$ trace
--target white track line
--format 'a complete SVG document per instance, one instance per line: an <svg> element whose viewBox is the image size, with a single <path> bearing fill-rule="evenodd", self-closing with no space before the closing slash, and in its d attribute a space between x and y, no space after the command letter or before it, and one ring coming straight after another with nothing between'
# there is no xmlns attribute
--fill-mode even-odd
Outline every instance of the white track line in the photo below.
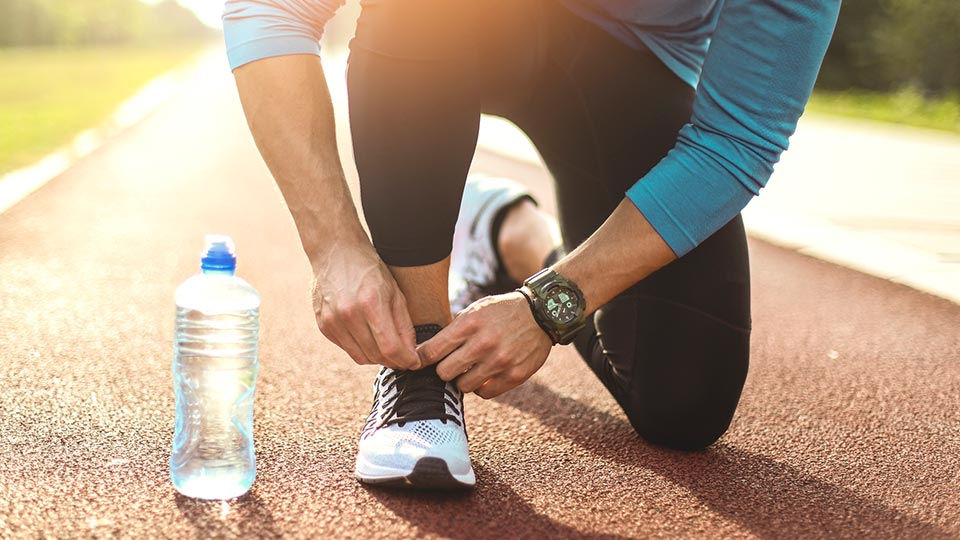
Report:
<svg viewBox="0 0 960 540"><path fill-rule="evenodd" d="M122 103L109 118L98 127L79 133L70 143L32 165L8 173L0 177L0 215L35 191L67 170L79 160L101 147L104 142L123 130L139 122L159 107L175 94L181 83L210 52L201 55L197 60L176 68L155 78L142 87L137 93Z"/></svg>

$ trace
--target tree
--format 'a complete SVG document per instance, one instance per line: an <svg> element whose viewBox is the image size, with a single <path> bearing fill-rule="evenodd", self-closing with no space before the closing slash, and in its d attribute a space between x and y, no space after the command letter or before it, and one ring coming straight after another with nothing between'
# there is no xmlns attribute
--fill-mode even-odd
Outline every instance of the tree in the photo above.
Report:
<svg viewBox="0 0 960 540"><path fill-rule="evenodd" d="M131 43L139 41L199 36L211 33L190 12L172 0L167 0L151 6L137 0L1 0L0 5L0 46L51 45L75 45Z"/></svg>
<svg viewBox="0 0 960 540"><path fill-rule="evenodd" d="M822 88L891 91L909 87L929 95L946 94L960 91L960 0L848 0L843 3L833 40L825 58L818 85Z"/></svg>
<svg viewBox="0 0 960 540"><path fill-rule="evenodd" d="M929 95L941 95L960 91L960 0L886 0L885 5L886 16L879 23L871 36L878 55L884 59L885 76L899 86L909 86Z"/></svg>

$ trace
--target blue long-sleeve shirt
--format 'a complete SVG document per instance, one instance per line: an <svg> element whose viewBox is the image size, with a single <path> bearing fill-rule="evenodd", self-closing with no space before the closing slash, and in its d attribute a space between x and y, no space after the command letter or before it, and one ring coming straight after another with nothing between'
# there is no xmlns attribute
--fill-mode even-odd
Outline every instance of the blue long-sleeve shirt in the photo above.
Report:
<svg viewBox="0 0 960 540"><path fill-rule="evenodd" d="M770 179L774 165L786 147L809 97L838 16L841 0L557 0L580 16L595 23L632 48L648 48L678 76L697 90L690 122L680 130L677 144L662 161L628 190L626 195L679 257L687 253L737 215ZM319 54L319 42L324 26L344 0L227 0L223 17L227 52L232 69L261 58L296 53Z"/></svg>

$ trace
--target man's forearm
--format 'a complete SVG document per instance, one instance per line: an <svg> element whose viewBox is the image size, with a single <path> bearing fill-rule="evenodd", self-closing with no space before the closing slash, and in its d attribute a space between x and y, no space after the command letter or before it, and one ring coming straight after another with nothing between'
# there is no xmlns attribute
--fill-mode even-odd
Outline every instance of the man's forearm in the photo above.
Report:
<svg viewBox="0 0 960 540"><path fill-rule="evenodd" d="M675 254L632 203L625 198L602 226L573 252L553 266L554 270L577 284L585 295L587 312L591 313L614 298L618 294L675 259Z"/></svg>
<svg viewBox="0 0 960 540"><path fill-rule="evenodd" d="M368 242L344 178L337 148L335 126L332 104L319 58L313 55L290 55L264 59L239 67L234 73L247 121L259 150L278 185L295 222L305 251L313 263L338 245Z"/></svg>

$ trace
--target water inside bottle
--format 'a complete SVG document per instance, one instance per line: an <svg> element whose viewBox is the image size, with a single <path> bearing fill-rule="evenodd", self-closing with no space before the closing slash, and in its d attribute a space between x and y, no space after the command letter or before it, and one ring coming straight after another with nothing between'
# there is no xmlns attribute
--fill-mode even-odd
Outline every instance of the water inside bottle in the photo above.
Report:
<svg viewBox="0 0 960 540"><path fill-rule="evenodd" d="M258 308L224 314L210 314L178 306L176 317L175 357L173 367L176 396L177 418L170 473L176 489L187 496L208 499L225 499L243 495L253 483L256 472L253 443L253 400L257 370Z"/></svg>

